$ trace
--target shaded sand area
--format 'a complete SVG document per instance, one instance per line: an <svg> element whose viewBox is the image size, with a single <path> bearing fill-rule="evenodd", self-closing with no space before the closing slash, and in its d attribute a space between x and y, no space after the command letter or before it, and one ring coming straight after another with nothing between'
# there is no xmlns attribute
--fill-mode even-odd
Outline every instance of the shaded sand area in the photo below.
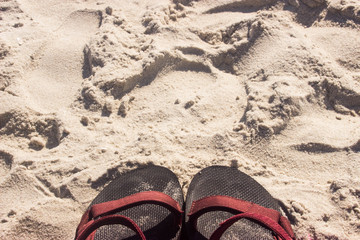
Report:
<svg viewBox="0 0 360 240"><path fill-rule="evenodd" d="M255 178L280 202L284 212L290 220L299 239L360 239L360 2L356 0L304 0L180 1L111 1L83 0L71 1L49 0L34 1L24 0L2 0L0 6L0 239L72 239L83 211L100 190L120 173L149 164L166 166L177 174L185 193L193 175L205 167L216 164L236 167Z"/></svg>

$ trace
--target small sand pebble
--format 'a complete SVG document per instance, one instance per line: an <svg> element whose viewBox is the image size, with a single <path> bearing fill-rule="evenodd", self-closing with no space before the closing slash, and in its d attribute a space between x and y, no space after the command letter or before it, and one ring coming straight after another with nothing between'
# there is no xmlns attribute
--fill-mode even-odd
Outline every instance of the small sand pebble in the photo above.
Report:
<svg viewBox="0 0 360 240"><path fill-rule="evenodd" d="M342 201L346 199L347 197L347 190L345 189L340 189L338 190L339 194L339 199Z"/></svg>
<svg viewBox="0 0 360 240"><path fill-rule="evenodd" d="M6 216L11 217L17 214L16 213L14 210L11 210L8 214L8 215Z"/></svg>
<svg viewBox="0 0 360 240"><path fill-rule="evenodd" d="M42 138L38 137L32 137L30 140L29 147L35 150L40 150L45 147L45 142Z"/></svg>
<svg viewBox="0 0 360 240"><path fill-rule="evenodd" d="M360 208L356 207L355 208L354 206L353 211L358 214L360 213Z"/></svg>
<svg viewBox="0 0 360 240"><path fill-rule="evenodd" d="M113 22L115 25L120 26L123 22L123 20L119 19L115 19Z"/></svg>
<svg viewBox="0 0 360 240"><path fill-rule="evenodd" d="M112 8L108 6L108 8L107 6L105 10L106 14L111 15L112 15L113 9Z"/></svg>
<svg viewBox="0 0 360 240"><path fill-rule="evenodd" d="M289 4L297 8L300 6L299 2L297 1L299 0L289 0Z"/></svg>
<svg viewBox="0 0 360 240"><path fill-rule="evenodd" d="M193 100L191 100L187 102L184 107L186 108L184 109L187 109L193 106L195 103Z"/></svg>
<svg viewBox="0 0 360 240"><path fill-rule="evenodd" d="M238 132L244 129L245 127L246 126L242 123L240 123L236 124L233 128L233 131Z"/></svg>
<svg viewBox="0 0 360 240"><path fill-rule="evenodd" d="M302 215L304 214L304 209L299 203L295 202L293 202L292 205L293 208L295 212L296 212Z"/></svg>
<svg viewBox="0 0 360 240"><path fill-rule="evenodd" d="M89 121L88 117L84 116L82 116L80 122L83 126L88 126L89 122Z"/></svg>
<svg viewBox="0 0 360 240"><path fill-rule="evenodd" d="M324 214L322 217L323 221L326 222L330 220L330 216L328 214Z"/></svg>
<svg viewBox="0 0 360 240"><path fill-rule="evenodd" d="M145 150L145 156L150 156L151 154L151 150Z"/></svg>
<svg viewBox="0 0 360 240"><path fill-rule="evenodd" d="M14 28L18 28L23 26L23 23L17 23L13 25Z"/></svg>

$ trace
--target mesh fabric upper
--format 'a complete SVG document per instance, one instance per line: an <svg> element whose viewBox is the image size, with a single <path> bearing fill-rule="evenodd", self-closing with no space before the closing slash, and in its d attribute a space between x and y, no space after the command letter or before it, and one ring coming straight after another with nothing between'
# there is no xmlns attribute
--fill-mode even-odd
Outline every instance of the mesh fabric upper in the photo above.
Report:
<svg viewBox="0 0 360 240"><path fill-rule="evenodd" d="M195 175L189 187L186 200L186 213L189 212L192 202L208 196L222 195L236 198L252 202L265 207L279 211L279 205L271 195L257 182L249 176L235 168L220 166L213 166L204 169ZM221 239L274 239L272 235L271 231L249 220L242 219L230 227L223 235ZM197 225L198 233L190 233L190 239L208 239L214 231L218 228L220 223L234 215L224 211L214 211L202 215L198 220ZM188 217L186 215L186 222L188 221Z"/></svg>
<svg viewBox="0 0 360 240"><path fill-rule="evenodd" d="M178 202L181 207L183 204L183 195L181 187L177 179L176 175L166 168L157 166L149 166L142 169L137 169L119 176L103 189L90 205L89 207L95 204L119 199L139 192L148 191L157 191L162 192L168 195ZM174 216L170 211L163 207L152 204L144 204L116 213L131 218L143 231L147 239L177 239L179 232L174 223ZM138 239L134 232L126 227L119 225L107 225L96 230L95 239L99 239L103 240L110 239Z"/></svg>

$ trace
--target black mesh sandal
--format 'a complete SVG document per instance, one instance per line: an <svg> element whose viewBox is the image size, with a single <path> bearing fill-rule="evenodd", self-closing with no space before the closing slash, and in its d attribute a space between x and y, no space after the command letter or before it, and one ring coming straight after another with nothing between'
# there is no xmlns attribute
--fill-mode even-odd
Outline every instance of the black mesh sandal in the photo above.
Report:
<svg viewBox="0 0 360 240"><path fill-rule="evenodd" d="M213 166L204 169L195 175L189 187L186 200L186 229L190 240L195 239L267 239L271 240L278 239L295 239L294 234L289 221L279 213L280 207L277 201L257 182L252 178L244 173L234 168L222 166Z"/></svg>
<svg viewBox="0 0 360 240"><path fill-rule="evenodd" d="M144 168L131 171L120 176L114 180L101 191L91 204L82 217L81 221L76 231L75 240L94 240L99 239L103 240L130 239L179 239L181 230L182 217L183 195L181 187L175 174L166 168L157 166L149 166Z"/></svg>

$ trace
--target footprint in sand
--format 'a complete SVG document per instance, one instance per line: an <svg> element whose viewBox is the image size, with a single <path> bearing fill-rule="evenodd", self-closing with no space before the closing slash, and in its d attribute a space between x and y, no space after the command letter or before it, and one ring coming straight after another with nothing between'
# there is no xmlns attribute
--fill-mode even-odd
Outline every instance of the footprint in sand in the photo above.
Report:
<svg viewBox="0 0 360 240"><path fill-rule="evenodd" d="M85 45L100 26L102 18L101 13L97 11L82 10L71 13L59 28L53 34L46 43L41 48L40 59L35 59L34 64L36 67L28 72L25 76L28 95L28 104L35 109L41 112L55 112L70 105L74 100L76 93L80 87L83 79L82 65L83 59L83 50Z"/></svg>

